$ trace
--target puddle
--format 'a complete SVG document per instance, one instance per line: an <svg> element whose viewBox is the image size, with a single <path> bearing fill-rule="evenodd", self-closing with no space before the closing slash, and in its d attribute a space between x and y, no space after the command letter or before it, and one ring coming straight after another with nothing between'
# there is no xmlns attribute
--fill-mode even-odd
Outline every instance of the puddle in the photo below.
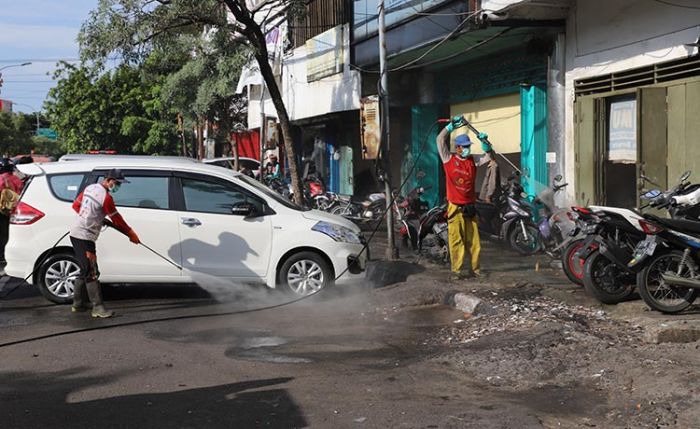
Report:
<svg viewBox="0 0 700 429"><path fill-rule="evenodd" d="M449 325L453 324L455 320L463 318L463 313L450 306L442 305L429 305L431 306L414 307L402 310L387 319L391 322L416 327L435 327Z"/></svg>
<svg viewBox="0 0 700 429"><path fill-rule="evenodd" d="M272 363L312 363L311 359L289 356L282 354L275 353L269 349L289 343L286 339L279 337L253 337L245 340L241 346L228 349L225 353L227 357L235 359Z"/></svg>

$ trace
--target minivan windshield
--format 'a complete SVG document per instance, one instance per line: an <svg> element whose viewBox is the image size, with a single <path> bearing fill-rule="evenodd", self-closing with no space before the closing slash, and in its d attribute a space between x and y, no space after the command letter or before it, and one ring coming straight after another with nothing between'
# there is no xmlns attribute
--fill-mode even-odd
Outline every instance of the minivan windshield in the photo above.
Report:
<svg viewBox="0 0 700 429"><path fill-rule="evenodd" d="M277 202L283 205L288 208L299 211L309 211L310 209L298 205L292 201L289 200L280 195L258 181L254 179L244 175L238 175L237 178L243 182L247 184L252 186Z"/></svg>

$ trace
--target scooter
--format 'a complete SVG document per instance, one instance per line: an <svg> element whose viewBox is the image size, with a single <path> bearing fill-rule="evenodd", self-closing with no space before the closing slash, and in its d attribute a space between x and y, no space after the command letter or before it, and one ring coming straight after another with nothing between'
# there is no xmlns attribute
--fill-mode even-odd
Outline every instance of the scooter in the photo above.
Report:
<svg viewBox="0 0 700 429"><path fill-rule="evenodd" d="M396 214L395 220L398 228L399 235L402 239L402 243L405 248L409 246L416 251L418 245L418 231L420 227L420 221L421 217L428 209L428 205L422 201L421 197L425 191L431 188L419 186L411 190L404 199L399 197L394 199L394 210Z"/></svg>
<svg viewBox="0 0 700 429"><path fill-rule="evenodd" d="M587 292L603 303L616 304L626 299L633 293L636 282L636 274L641 268L627 265L633 256L637 244L645 238L646 234L639 221L644 219L636 210L601 206L590 206L589 209L593 211L600 220L589 234L578 256L585 261L583 282ZM649 202L642 207L642 209L649 207L660 208L668 207L668 200L677 195L683 195L696 189L699 185L691 185L687 182L690 172L686 172L681 177L677 186L665 192L653 190L642 195L641 199ZM686 212L671 211L671 216L684 216Z"/></svg>
<svg viewBox="0 0 700 429"><path fill-rule="evenodd" d="M447 216L447 203L444 203L430 210L421 216L418 231L418 252L444 263L449 261L448 231Z"/></svg>

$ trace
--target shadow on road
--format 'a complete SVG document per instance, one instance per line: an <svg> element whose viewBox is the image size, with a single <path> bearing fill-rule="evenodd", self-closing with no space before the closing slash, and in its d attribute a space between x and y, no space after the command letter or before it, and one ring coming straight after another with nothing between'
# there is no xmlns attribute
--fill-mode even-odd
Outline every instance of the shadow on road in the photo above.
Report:
<svg viewBox="0 0 700 429"><path fill-rule="evenodd" d="M367 266L367 279L374 288L379 288L406 282L409 276L425 271L425 267L413 263L402 261L374 261Z"/></svg>
<svg viewBox="0 0 700 429"><path fill-rule="evenodd" d="M156 428L205 427L215 428L250 427L285 428L307 426L302 410L285 388L265 389L294 380L289 377L256 380L163 393L137 394L78 402L66 402L69 395L93 386L113 381L114 376L87 376L81 375L87 368L48 374L0 372L0 400L3 404L3 426L12 428L67 427L119 428L128 427Z"/></svg>

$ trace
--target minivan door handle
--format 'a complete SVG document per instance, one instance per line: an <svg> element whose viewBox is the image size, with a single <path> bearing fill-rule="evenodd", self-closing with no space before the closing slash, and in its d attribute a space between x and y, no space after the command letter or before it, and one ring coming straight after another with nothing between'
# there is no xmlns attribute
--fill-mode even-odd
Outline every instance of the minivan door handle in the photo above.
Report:
<svg viewBox="0 0 700 429"><path fill-rule="evenodd" d="M201 221L195 218L187 218L183 217L182 219L181 217L181 223L190 227L193 227L202 225Z"/></svg>

